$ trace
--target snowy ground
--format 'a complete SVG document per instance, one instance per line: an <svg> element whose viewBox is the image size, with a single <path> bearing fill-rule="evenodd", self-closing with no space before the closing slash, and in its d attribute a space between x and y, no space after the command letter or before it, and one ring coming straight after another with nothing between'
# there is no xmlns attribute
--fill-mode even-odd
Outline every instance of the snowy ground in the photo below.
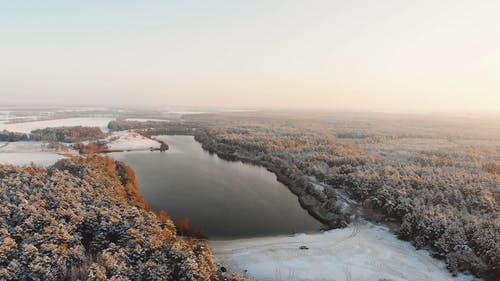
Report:
<svg viewBox="0 0 500 281"><path fill-rule="evenodd" d="M444 263L433 258L425 250L417 251L410 243L399 240L384 227L378 226L362 221L358 226L335 230L319 234L301 234L293 236L284 236L221 241L210 241L210 245L217 261L235 272L243 273L247 269L247 276L260 280L378 280L382 279L393 280L434 280L438 281L453 280L473 280L471 276L461 275L457 277L452 277L445 268ZM300 250L299 246L307 246L308 250Z"/></svg>
<svg viewBox="0 0 500 281"><path fill-rule="evenodd" d="M112 118L68 118L64 119L58 119L52 120L36 121L17 123L0 123L0 131L5 130L16 132L30 133L32 130L41 129L49 127L76 126L100 127L103 132L107 132L108 130L107 126L110 121L115 120Z"/></svg>
<svg viewBox="0 0 500 281"><path fill-rule="evenodd" d="M53 164L57 161L65 157L58 154L52 149L47 148L47 143L41 142L0 142L0 164L23 165L28 165L33 164L43 166L48 166Z"/></svg>
<svg viewBox="0 0 500 281"><path fill-rule="evenodd" d="M47 143L43 142L20 141L18 142L4 142L0 143L0 153L21 153L40 152L53 151L52 149L48 149L47 147Z"/></svg>
<svg viewBox="0 0 500 281"><path fill-rule="evenodd" d="M64 156L58 154L47 152L30 152L28 153L0 153L0 164L6 164L17 165L21 166L34 164L40 166L49 166L53 164L59 160L64 158Z"/></svg>
<svg viewBox="0 0 500 281"><path fill-rule="evenodd" d="M118 131L120 132L115 132L105 140L108 141L108 147L112 149L125 150L148 150L151 148L160 148L160 143L145 137L137 133L126 131Z"/></svg>

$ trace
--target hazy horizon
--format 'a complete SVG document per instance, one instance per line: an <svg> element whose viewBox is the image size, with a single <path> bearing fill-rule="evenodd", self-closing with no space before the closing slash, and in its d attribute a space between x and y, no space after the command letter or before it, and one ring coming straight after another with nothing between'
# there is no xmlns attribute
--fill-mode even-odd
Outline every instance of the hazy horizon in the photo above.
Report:
<svg viewBox="0 0 500 281"><path fill-rule="evenodd" d="M351 1L220 1L212 2L195 0L171 1L86 1L80 3L61 1L26 2L3 1L0 13L0 95L3 104L56 105L182 106L189 107L307 109L408 113L500 113L500 17L500 1Z"/></svg>

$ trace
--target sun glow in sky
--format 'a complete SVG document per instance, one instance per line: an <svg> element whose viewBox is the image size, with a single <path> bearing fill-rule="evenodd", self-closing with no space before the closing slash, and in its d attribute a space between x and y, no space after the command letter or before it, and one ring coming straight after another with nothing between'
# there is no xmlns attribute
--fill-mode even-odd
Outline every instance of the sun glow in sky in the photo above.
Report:
<svg viewBox="0 0 500 281"><path fill-rule="evenodd" d="M0 96L2 103L158 105L188 105L197 106L309 108L427 112L469 112L500 113L500 1L492 0L466 1L454 0L412 1L256 0L110 1L14 1L0 0Z"/></svg>

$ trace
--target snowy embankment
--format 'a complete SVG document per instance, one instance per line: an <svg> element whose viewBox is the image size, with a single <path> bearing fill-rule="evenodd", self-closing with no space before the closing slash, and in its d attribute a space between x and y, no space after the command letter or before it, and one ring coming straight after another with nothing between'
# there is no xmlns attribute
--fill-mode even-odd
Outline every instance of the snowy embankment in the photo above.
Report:
<svg viewBox="0 0 500 281"><path fill-rule="evenodd" d="M444 262L432 258L427 251L421 250L417 251L410 243L399 240L384 227L363 221L358 225L343 229L338 229L318 234L301 234L293 236L282 236L220 241L211 241L210 245L218 263L223 265L235 272L245 273L250 277L260 280L379 280L383 279L392 280L472 280L471 276L462 275L454 277L446 270ZM302 245L309 249L299 249Z"/></svg>
<svg viewBox="0 0 500 281"><path fill-rule="evenodd" d="M156 149L160 149L160 143L154 140L145 137L137 133L129 131L120 131L112 133L112 135L105 139L109 148L115 150L148 150L152 148Z"/></svg>
<svg viewBox="0 0 500 281"><path fill-rule="evenodd" d="M0 131L5 130L15 132L29 133L34 130L38 129L42 129L50 127L76 126L93 127L99 127L103 132L107 132L108 130L107 126L110 121L114 120L114 118L68 118L64 119L60 119L37 121L26 122L18 123L0 123Z"/></svg>

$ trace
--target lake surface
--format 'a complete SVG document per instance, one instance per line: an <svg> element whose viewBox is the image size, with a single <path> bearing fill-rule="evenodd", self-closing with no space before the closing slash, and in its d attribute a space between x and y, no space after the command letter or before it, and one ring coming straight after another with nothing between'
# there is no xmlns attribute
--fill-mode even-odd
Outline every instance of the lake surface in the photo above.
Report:
<svg viewBox="0 0 500 281"><path fill-rule="evenodd" d="M140 192L152 206L166 211L174 220L189 217L193 224L201 227L206 235L211 239L261 236L316 231L321 228L321 224L311 217L299 204L297 197L289 191L287 187L277 181L276 176L263 168L239 162L230 162L204 151L192 136L164 136L159 137L170 145L169 151L163 153L144 151L139 152L113 153L111 156L128 164L134 169L139 180Z"/></svg>

